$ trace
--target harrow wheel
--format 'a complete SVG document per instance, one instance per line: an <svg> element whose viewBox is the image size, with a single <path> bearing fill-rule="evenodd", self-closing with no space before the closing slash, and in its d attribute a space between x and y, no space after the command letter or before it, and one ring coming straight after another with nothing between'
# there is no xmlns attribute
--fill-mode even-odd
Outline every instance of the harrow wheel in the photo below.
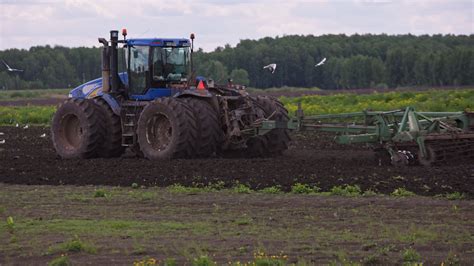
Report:
<svg viewBox="0 0 474 266"><path fill-rule="evenodd" d="M97 105L92 100L86 99L75 99L69 98L59 106L53 118L51 131L52 135L52 141L55 149L59 156L64 159L83 158L92 158L97 156L98 150L104 138L103 117Z"/></svg>
<svg viewBox="0 0 474 266"><path fill-rule="evenodd" d="M274 129L263 137L266 139L263 153L257 156L272 155L279 155L283 153L283 151L288 149L288 144L291 139L289 135L288 129ZM266 96L258 96L254 98L258 106L263 110L265 114L265 118L278 121L285 121L285 122L289 120L288 111L286 110L281 102L274 98ZM261 146L263 142L259 141L251 141L247 143L250 151L257 150L261 150L261 147L256 148L250 146L254 143Z"/></svg>
<svg viewBox="0 0 474 266"><path fill-rule="evenodd" d="M189 108L184 101L174 98L162 98L149 103L143 110L138 121L138 132L137 136L140 149L145 158L152 160L179 158L189 158L193 156L196 150L197 128L194 116Z"/></svg>

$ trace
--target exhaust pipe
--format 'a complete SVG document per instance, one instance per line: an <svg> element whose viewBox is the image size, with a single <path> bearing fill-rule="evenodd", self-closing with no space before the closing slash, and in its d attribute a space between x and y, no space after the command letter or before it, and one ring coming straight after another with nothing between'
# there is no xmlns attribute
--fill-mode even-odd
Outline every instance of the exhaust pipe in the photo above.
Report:
<svg viewBox="0 0 474 266"><path fill-rule="evenodd" d="M118 65L118 32L117 30L113 30L111 31L110 32L110 36L111 42L110 51L109 55L110 55L110 64L111 84L111 92L114 93L118 93L119 91L119 86Z"/></svg>
<svg viewBox="0 0 474 266"><path fill-rule="evenodd" d="M99 42L103 44L104 46L102 50L102 90L105 94L110 92L110 64L109 50L108 41L103 38L99 38Z"/></svg>

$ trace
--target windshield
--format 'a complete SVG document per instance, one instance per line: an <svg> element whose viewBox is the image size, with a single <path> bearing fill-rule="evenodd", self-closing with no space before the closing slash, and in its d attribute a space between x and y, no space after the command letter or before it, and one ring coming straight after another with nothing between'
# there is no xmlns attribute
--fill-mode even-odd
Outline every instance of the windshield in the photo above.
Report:
<svg viewBox="0 0 474 266"><path fill-rule="evenodd" d="M185 81L188 73L189 59L189 47L152 47L153 51L152 65L153 81Z"/></svg>

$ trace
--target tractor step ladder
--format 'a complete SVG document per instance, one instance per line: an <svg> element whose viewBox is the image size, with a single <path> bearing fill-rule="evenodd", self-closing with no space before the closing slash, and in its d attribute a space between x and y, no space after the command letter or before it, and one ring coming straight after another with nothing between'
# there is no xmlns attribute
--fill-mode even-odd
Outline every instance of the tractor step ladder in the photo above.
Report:
<svg viewBox="0 0 474 266"><path fill-rule="evenodd" d="M137 140L136 139L136 131L135 133L136 127L136 114L132 113L125 113L124 116L122 130L122 146L128 147L136 145Z"/></svg>
<svg viewBox="0 0 474 266"><path fill-rule="evenodd" d="M122 115L121 113L122 119L122 146L128 147L132 147L137 145L137 134L136 134L138 119L144 104L137 102L127 102L122 105Z"/></svg>

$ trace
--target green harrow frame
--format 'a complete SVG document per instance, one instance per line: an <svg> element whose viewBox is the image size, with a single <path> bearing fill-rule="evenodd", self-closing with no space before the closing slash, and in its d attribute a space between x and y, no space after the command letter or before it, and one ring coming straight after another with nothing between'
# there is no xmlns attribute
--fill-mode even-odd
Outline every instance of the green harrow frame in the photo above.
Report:
<svg viewBox="0 0 474 266"><path fill-rule="evenodd" d="M447 161L462 159L474 158L474 113L468 112L418 112L412 107L406 107L405 109L389 111L370 111L336 114L309 116L305 116L300 103L295 116L286 123L268 120L264 121L258 129L258 134L262 135L273 129L282 128L299 131L322 131L338 133L335 140L339 144L368 143L376 152L379 164L389 163L399 166L419 164L428 166Z"/></svg>

